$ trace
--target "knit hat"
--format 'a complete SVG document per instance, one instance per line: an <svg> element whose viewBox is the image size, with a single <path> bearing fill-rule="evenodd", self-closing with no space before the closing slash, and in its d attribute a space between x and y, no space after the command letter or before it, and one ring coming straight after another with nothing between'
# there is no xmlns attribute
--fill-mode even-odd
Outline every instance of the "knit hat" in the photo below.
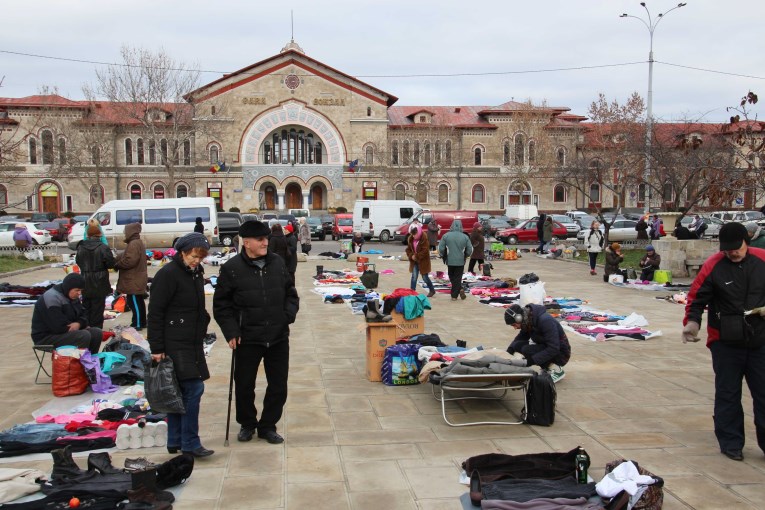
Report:
<svg viewBox="0 0 765 510"><path fill-rule="evenodd" d="M754 234L757 230L758 226L755 222L749 222L745 224L745 226L750 236Z"/></svg>
<svg viewBox="0 0 765 510"><path fill-rule="evenodd" d="M270 233L270 229L263 223L259 221L255 220L251 220L246 222L241 225L238 232L240 237L243 238L268 237Z"/></svg>
<svg viewBox="0 0 765 510"><path fill-rule="evenodd" d="M651 245L647 245L645 249L647 250L645 251L655 251L653 246Z"/></svg>
<svg viewBox="0 0 765 510"><path fill-rule="evenodd" d="M89 225L87 229L87 237L90 238L96 238L101 237L102 233L101 232L101 228L96 225Z"/></svg>
<svg viewBox="0 0 765 510"><path fill-rule="evenodd" d="M85 289L85 278L81 274L77 273L69 273L64 279L62 283L62 290L64 294L68 296L69 292L73 289Z"/></svg>
<svg viewBox="0 0 765 510"><path fill-rule="evenodd" d="M209 251L210 247L208 240L202 233L194 232L185 235L176 241L175 246L176 251L181 252L188 252L196 248L201 248Z"/></svg>
<svg viewBox="0 0 765 510"><path fill-rule="evenodd" d="M731 222L723 225L720 229L719 233L720 251L736 250L742 247L743 242L748 239L748 233L747 229L743 224L736 222Z"/></svg>
<svg viewBox="0 0 765 510"><path fill-rule="evenodd" d="M293 233L294 231L294 229L291 223L289 223L283 228L289 233Z"/></svg>

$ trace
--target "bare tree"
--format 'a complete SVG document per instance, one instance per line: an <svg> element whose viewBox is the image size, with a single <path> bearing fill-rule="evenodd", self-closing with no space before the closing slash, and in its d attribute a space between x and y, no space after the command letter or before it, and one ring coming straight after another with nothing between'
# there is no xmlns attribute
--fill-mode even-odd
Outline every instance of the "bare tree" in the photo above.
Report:
<svg viewBox="0 0 765 510"><path fill-rule="evenodd" d="M125 129L132 128L141 131L148 139L147 146L149 153L155 155L155 164L163 168L166 188L172 197L175 193L175 185L181 173L193 171L192 162L193 143L196 130L194 121L195 114L194 105L185 101L184 96L198 87L200 72L184 63L173 59L162 50L155 53L145 49L123 47L121 51L122 64L97 71L97 81L95 88L85 87L86 97L101 97L107 100L116 117L115 121L121 124Z"/></svg>
<svg viewBox="0 0 765 510"><path fill-rule="evenodd" d="M607 238L609 230L616 218L615 214L608 217L604 214L607 210L619 211L625 204L625 197L628 190L638 186L642 180L642 170L645 156L644 147L645 124L643 117L645 106L639 94L635 92L622 104L615 100L609 101L602 92L595 101L591 103L588 113L592 122L587 124L586 143L581 145L578 157L559 160L547 166L544 172L551 180L560 183L584 197L590 208L604 225Z"/></svg>
<svg viewBox="0 0 765 510"><path fill-rule="evenodd" d="M726 109L734 114L730 117L729 123L723 126L722 133L729 144L739 165L747 170L748 184L746 191L752 191L753 198L747 206L751 207L757 200L757 196L762 194L765 189L765 151L765 122L759 120L755 109L758 102L758 95L750 91L740 99L738 105Z"/></svg>

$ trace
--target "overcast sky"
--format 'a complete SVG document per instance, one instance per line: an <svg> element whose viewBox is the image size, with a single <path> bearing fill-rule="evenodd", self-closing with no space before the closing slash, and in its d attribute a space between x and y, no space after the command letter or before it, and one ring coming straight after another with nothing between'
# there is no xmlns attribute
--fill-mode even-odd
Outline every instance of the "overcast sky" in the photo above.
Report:
<svg viewBox="0 0 765 510"><path fill-rule="evenodd" d="M649 32L637 19L619 19L622 12L645 18L646 13L636 0L437 0L388 0L264 1L134 0L130 2L80 0L3 1L1 51L117 63L121 45L138 46L153 50L162 48L174 58L214 72L201 74L204 83L278 53L290 38L290 9L294 10L294 37L309 56L400 98L397 105L496 105L512 99L565 107L583 116L599 92L622 103L634 90L647 97ZM654 116L666 121L688 118L719 122L728 118L724 107L733 105L750 89L765 95L765 46L762 27L765 8L763 0L687 0L688 5L670 13L659 25L654 35ZM94 81L96 65L0 53L1 97L21 97L37 93L42 85L55 86L69 99L82 99L82 84ZM648 0L647 5L654 17L678 4L668 0ZM587 68L567 71L529 72L563 68ZM703 67L707 72L675 66ZM462 74L471 76L420 76Z"/></svg>

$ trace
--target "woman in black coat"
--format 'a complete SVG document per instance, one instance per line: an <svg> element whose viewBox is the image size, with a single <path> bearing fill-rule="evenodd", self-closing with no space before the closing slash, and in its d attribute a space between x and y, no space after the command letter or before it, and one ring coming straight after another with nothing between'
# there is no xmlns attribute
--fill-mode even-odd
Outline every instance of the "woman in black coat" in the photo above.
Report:
<svg viewBox="0 0 765 510"><path fill-rule="evenodd" d="M112 293L108 270L113 268L115 264L115 259L111 250L101 242L101 231L97 225L90 225L87 230L87 239L81 242L78 247L75 260L81 271L82 275L85 279L85 287L82 292L82 303L87 315L90 326L103 329L105 304L105 297Z"/></svg>
<svg viewBox="0 0 765 510"><path fill-rule="evenodd" d="M208 255L209 243L202 233L190 233L179 239L175 246L177 252L172 261L161 268L153 279L148 314L148 338L153 360L158 361L168 355L172 359L185 407L185 414L168 413L168 428L167 449L169 453L176 453L180 450L196 457L207 457L215 452L203 447L199 435L199 416L201 397L204 392L204 381L210 377L203 348L203 342L211 318L205 307L203 259Z"/></svg>

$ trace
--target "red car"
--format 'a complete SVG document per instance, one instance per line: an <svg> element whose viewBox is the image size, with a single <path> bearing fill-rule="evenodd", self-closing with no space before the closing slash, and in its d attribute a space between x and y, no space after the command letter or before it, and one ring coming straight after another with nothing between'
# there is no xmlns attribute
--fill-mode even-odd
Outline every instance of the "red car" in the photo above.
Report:
<svg viewBox="0 0 765 510"><path fill-rule="evenodd" d="M537 234L537 220L528 220L515 227L502 230L498 232L495 237L505 244L530 243L538 243L539 241ZM568 234L567 230L564 226L557 222L553 222L553 243L558 239L565 239Z"/></svg>

